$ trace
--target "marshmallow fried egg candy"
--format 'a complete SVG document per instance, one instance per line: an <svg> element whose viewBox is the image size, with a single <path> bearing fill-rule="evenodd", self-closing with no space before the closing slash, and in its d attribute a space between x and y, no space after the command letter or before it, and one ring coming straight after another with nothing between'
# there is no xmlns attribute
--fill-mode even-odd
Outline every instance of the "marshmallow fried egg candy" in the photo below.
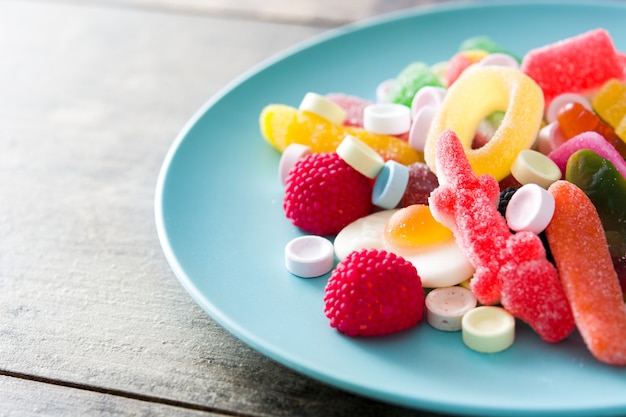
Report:
<svg viewBox="0 0 626 417"><path fill-rule="evenodd" d="M419 204L399 209L379 211L354 221L339 232L334 241L335 256L341 261L351 252L362 249L383 249L395 253L410 262L415 266L425 288L436 288L456 285L470 278L474 274L474 269L457 244L451 231L433 219L428 206Z"/></svg>

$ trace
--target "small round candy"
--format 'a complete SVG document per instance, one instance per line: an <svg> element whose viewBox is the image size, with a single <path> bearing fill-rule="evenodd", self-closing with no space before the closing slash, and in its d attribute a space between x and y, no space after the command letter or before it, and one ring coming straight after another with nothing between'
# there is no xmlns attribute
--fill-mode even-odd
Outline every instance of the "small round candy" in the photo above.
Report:
<svg viewBox="0 0 626 417"><path fill-rule="evenodd" d="M395 81L395 79L389 79L382 82L377 86L376 93L376 101L379 103L385 103L389 102L389 90L392 85Z"/></svg>
<svg viewBox="0 0 626 417"><path fill-rule="evenodd" d="M410 128L408 142L412 148L423 153L429 129L437 111L437 107L431 105L427 105L420 108L415 115Z"/></svg>
<svg viewBox="0 0 626 417"><path fill-rule="evenodd" d="M297 161L303 157L308 155L312 152L310 147L302 144L293 143L287 146L281 155L279 163L279 177L280 181L284 184L289 172L292 167Z"/></svg>
<svg viewBox="0 0 626 417"><path fill-rule="evenodd" d="M414 115L424 106L434 106L436 109L441 104L446 93L447 89L442 87L432 86L424 86L417 92L413 98L411 106L411 114Z"/></svg>
<svg viewBox="0 0 626 417"><path fill-rule="evenodd" d="M425 298L426 316L427 321L433 328L444 331L457 331L462 329L462 318L467 312L476 307L477 300L472 291L466 288L457 286L432 289Z"/></svg>
<svg viewBox="0 0 626 417"><path fill-rule="evenodd" d="M554 198L550 192L536 184L531 183L522 186L513 194L507 206L505 216L509 228L517 232L525 230L538 234L542 232L549 224L554 214L555 208L555 203Z"/></svg>
<svg viewBox="0 0 626 417"><path fill-rule="evenodd" d="M520 152L516 158L511 168L511 173L517 181L523 184L529 184L534 183L546 189L554 182L560 179L562 175L561 170L552 159L538 151L528 149Z"/></svg>
<svg viewBox="0 0 626 417"><path fill-rule="evenodd" d="M343 125L346 119L347 115L344 109L332 101L323 96L315 93L309 92L304 97L299 107L300 110L314 113L324 118L337 125Z"/></svg>
<svg viewBox="0 0 626 417"><path fill-rule="evenodd" d="M514 340L515 326L515 320L512 315L502 308L493 306L479 306L467 312L462 319L462 336L463 342L471 349L483 353L493 353L505 350L512 345Z"/></svg>
<svg viewBox="0 0 626 417"><path fill-rule="evenodd" d="M336 150L337 154L349 165L357 171L369 178L375 178L382 169L385 163L382 157L374 150L362 141L351 135L346 135Z"/></svg>
<svg viewBox="0 0 626 417"><path fill-rule="evenodd" d="M546 109L545 117L548 123L557 122L559 112L569 103L579 103L589 110L592 110L591 104L590 104L588 99L583 96L579 94L571 93L564 93L555 97L549 104Z"/></svg>
<svg viewBox="0 0 626 417"><path fill-rule="evenodd" d="M537 149L543 154L547 155L551 152L556 149L561 145L567 140L558 122L552 122L541 128L538 135L537 144Z"/></svg>
<svg viewBox="0 0 626 417"><path fill-rule="evenodd" d="M294 275L305 278L310 278L323 275L331 271L334 265L334 249L333 245L329 240L319 236L311 235L296 238L290 241L285 248L285 265L287 270Z"/></svg>
<svg viewBox="0 0 626 417"><path fill-rule="evenodd" d="M503 66L512 68L519 69L520 66L518 61L512 56L508 54L502 53L493 53L488 55L479 61L477 65L486 66Z"/></svg>
<svg viewBox="0 0 626 417"><path fill-rule="evenodd" d="M391 103L377 103L365 107L363 115L363 128L373 133L391 135L399 135L409 131L411 123L411 113L409 108L401 104Z"/></svg>
<svg viewBox="0 0 626 417"><path fill-rule="evenodd" d="M374 185L372 195L372 203L377 206L382 208L389 209L395 208L399 204L406 189L409 179L409 167L392 160L388 160L385 164L380 172L377 176Z"/></svg>

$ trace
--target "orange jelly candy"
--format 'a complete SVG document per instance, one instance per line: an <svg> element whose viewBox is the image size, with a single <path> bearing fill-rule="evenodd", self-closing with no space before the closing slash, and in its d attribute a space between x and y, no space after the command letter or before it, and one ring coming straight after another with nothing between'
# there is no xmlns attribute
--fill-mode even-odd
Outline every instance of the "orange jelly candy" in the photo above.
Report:
<svg viewBox="0 0 626 417"><path fill-rule="evenodd" d="M451 239L453 236L452 231L435 220L431 213L429 206L420 204L414 204L399 210L390 217L384 229L384 239L391 245L399 248L410 249L417 249L444 242Z"/></svg>
<svg viewBox="0 0 626 417"><path fill-rule="evenodd" d="M304 111L285 105L274 104L266 106L262 111L259 119L261 133L269 143L281 152L291 143L297 143L309 146L314 153L335 152L338 146L343 140L348 135L358 138L376 151L385 160L394 160L405 165L423 161L423 155L414 149L405 141L393 136L373 133L361 128L334 124L326 119L312 112Z"/></svg>

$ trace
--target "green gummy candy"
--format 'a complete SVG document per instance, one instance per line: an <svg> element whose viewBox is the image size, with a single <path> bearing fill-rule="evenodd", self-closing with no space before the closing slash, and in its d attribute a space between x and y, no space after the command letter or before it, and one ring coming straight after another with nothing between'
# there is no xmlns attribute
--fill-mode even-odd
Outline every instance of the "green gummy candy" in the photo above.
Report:
<svg viewBox="0 0 626 417"><path fill-rule="evenodd" d="M462 42L459 47L459 51L478 50L485 51L490 54L495 53L504 53L512 56L519 62L521 62L521 58L512 53L508 50L496 43L490 38L485 36L479 36L475 37L469 38Z"/></svg>
<svg viewBox="0 0 626 417"><path fill-rule="evenodd" d="M626 181L612 163L591 150L581 149L570 156L566 168L566 180L578 186L589 198L595 206L603 226L612 257L617 258L623 257L626 252Z"/></svg>
<svg viewBox="0 0 626 417"><path fill-rule="evenodd" d="M428 86L444 87L439 78L431 68L427 64L420 62L416 62L405 67L395 79L388 92L388 97L390 102L405 105L410 107L414 96L421 87Z"/></svg>

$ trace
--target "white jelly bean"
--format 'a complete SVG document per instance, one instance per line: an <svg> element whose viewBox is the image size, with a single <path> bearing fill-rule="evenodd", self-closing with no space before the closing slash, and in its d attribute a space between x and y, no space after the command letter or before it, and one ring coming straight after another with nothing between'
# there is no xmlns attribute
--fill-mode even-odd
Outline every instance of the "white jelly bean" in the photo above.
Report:
<svg viewBox="0 0 626 417"><path fill-rule="evenodd" d="M388 160L385 164L383 168L377 176L374 185L372 195L372 203L379 207L387 209L393 209L399 204L406 189L409 178L409 171L408 167L392 160Z"/></svg>
<svg viewBox="0 0 626 417"><path fill-rule="evenodd" d="M333 245L329 240L319 236L310 235L296 238L290 241L285 248L285 265L287 270L294 275L305 278L310 278L323 275L331 271L334 265L334 250Z"/></svg>
<svg viewBox="0 0 626 417"><path fill-rule="evenodd" d="M555 202L554 198L550 192L536 184L526 184L519 188L513 195L508 203L505 215L509 228L517 232L525 230L538 234L542 232L549 224L554 214L555 208Z"/></svg>
<svg viewBox="0 0 626 417"><path fill-rule="evenodd" d="M361 140L351 135L347 135L337 148L336 152L343 160L357 171L369 178L375 178L382 169L385 163L384 159L373 149Z"/></svg>
<svg viewBox="0 0 626 417"><path fill-rule="evenodd" d="M401 104L391 103L375 103L364 108L363 119L363 128L373 133L391 135L400 135L409 131L411 123L411 113L409 108Z"/></svg>
<svg viewBox="0 0 626 417"><path fill-rule="evenodd" d="M559 112L568 104L573 103L580 103L586 108L590 110L592 109L588 99L583 96L579 94L571 93L563 93L563 94L556 96L549 104L546 109L545 117L548 123L556 122L558 117Z"/></svg>
<svg viewBox="0 0 626 417"><path fill-rule="evenodd" d="M279 163L279 177L280 181L284 184L289 172L295 163L300 159L308 155L312 152L310 147L302 144L292 143L286 147L281 156Z"/></svg>
<svg viewBox="0 0 626 417"><path fill-rule="evenodd" d="M436 329L444 331L459 331L462 327L462 318L467 312L476 307L477 300L473 293L469 289L457 286L438 288L431 290L425 298L426 316L427 322Z"/></svg>
<svg viewBox="0 0 626 417"><path fill-rule="evenodd" d="M529 149L520 152L516 158L511 168L511 173L516 180L521 184L529 184L534 183L546 189L553 183L561 178L562 174L561 171L554 161L540 152Z"/></svg>
<svg viewBox="0 0 626 417"><path fill-rule="evenodd" d="M471 349L483 353L493 353L505 350L512 345L514 341L515 331L515 320L512 315L502 308L493 306L480 306L471 310L464 315L462 319L462 338L464 343Z"/></svg>
<svg viewBox="0 0 626 417"><path fill-rule="evenodd" d="M343 125L347 117L346 111L338 105L325 97L315 93L309 92L304 97L299 107L299 110L306 111L317 114L318 115L337 125Z"/></svg>

